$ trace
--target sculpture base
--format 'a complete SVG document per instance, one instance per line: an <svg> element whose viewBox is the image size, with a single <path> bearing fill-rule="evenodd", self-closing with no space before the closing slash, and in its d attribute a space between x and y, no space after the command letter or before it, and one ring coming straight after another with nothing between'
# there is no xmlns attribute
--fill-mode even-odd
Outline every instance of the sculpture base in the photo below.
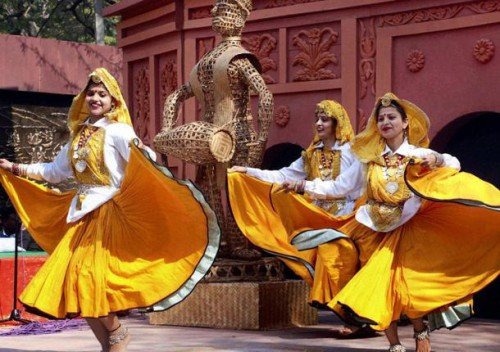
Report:
<svg viewBox="0 0 500 352"><path fill-rule="evenodd" d="M204 278L202 282L251 282L274 281L284 281L284 264L278 259L274 257L266 257L256 260L250 261L221 258L217 258L207 274Z"/></svg>
<svg viewBox="0 0 500 352"><path fill-rule="evenodd" d="M235 329L264 330L317 324L317 311L308 305L307 300L309 292L309 287L305 282L297 280L289 280L274 282L244 282L222 283L200 283L184 301L168 310L149 314L149 323L155 325L170 325Z"/></svg>

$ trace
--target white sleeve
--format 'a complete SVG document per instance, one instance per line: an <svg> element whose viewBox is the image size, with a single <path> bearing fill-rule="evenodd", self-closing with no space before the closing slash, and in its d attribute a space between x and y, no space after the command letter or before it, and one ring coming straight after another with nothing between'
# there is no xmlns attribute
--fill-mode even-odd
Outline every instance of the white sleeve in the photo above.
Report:
<svg viewBox="0 0 500 352"><path fill-rule="evenodd" d="M293 181L304 180L307 176L304 169L304 165L303 158L301 157L293 162L290 166L282 168L278 170L262 170L260 169L247 167L247 174L254 177L267 182L281 184L286 180Z"/></svg>
<svg viewBox="0 0 500 352"><path fill-rule="evenodd" d="M109 131L111 132L111 136L114 146L120 155L124 160L128 162L130 155L130 143L134 138L138 138L135 132L132 127L126 124L120 123L115 123L110 126Z"/></svg>
<svg viewBox="0 0 500 352"><path fill-rule="evenodd" d="M311 198L316 199L343 198L351 193L364 187L365 177L365 170L364 165L355 159L348 169L343 172L334 180L324 181L318 178L312 181L306 181L305 191Z"/></svg>
<svg viewBox="0 0 500 352"><path fill-rule="evenodd" d="M450 167L455 169L460 171L461 167L459 160L455 157L449 154L443 153L439 155L443 156L444 163L442 166ZM436 152L430 149L424 148L418 148L413 151L415 157L423 158L425 156L432 153L436 153Z"/></svg>
<svg viewBox="0 0 500 352"><path fill-rule="evenodd" d="M73 171L70 164L69 156L69 152L70 144L68 143L60 150L53 162L47 163L41 163L31 164L27 166L27 176L30 178L41 181L46 181L50 183L58 183L63 181L73 176Z"/></svg>
<svg viewBox="0 0 500 352"><path fill-rule="evenodd" d="M113 143L116 149L123 159L128 162L130 155L130 142L134 139L138 138L132 126L126 124L120 123L114 123L111 130ZM156 161L156 155L152 149L146 146L143 147L148 153L152 159Z"/></svg>

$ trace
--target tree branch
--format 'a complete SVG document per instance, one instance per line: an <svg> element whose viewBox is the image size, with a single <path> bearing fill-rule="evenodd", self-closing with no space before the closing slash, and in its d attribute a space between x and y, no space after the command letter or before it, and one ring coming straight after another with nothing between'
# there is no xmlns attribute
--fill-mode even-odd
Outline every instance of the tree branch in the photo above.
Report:
<svg viewBox="0 0 500 352"><path fill-rule="evenodd" d="M62 2L57 2L55 6L52 10L49 15L42 24L38 30L38 31L35 36L36 37L38 37L40 34L42 30L45 26L51 19L52 17L55 13L61 3Z"/></svg>

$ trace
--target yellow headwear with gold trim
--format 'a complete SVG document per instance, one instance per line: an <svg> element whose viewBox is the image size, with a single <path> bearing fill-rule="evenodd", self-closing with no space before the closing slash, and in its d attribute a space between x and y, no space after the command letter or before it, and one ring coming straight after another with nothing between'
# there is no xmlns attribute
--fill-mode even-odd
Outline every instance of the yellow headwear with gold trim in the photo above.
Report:
<svg viewBox="0 0 500 352"><path fill-rule="evenodd" d="M89 112L87 104L85 103L86 91L89 83L102 83L105 87L113 99L114 108L104 115L109 120L132 125L130 115L117 81L105 68L98 68L90 74L88 82L85 88L77 95L74 98L68 114L68 126L71 133L75 133L77 130L79 125L85 121L89 116Z"/></svg>
<svg viewBox="0 0 500 352"><path fill-rule="evenodd" d="M337 141L342 145L352 140L354 136L354 132L348 115L346 111L343 106L339 103L333 100L323 100L317 104L317 110L322 110L329 117L336 122L335 135ZM316 132L313 140L310 146L311 147L318 143L321 139L319 137Z"/></svg>
<svg viewBox="0 0 500 352"><path fill-rule="evenodd" d="M380 134L377 125L377 109L380 105L385 107L390 106L395 102L401 106L405 112L408 121L407 134L408 142L413 145L426 148L429 144L428 132L430 127L430 122L426 113L414 104L404 99L400 99L390 91L376 101L375 106L364 130L355 137L353 144L352 149L362 163L375 162L381 164L385 163L381 155L386 145L385 139Z"/></svg>
<svg viewBox="0 0 500 352"><path fill-rule="evenodd" d="M340 145L350 142L354 137L354 132L347 112L341 104L333 100L324 100L317 104L317 110L321 110L325 112L325 114L333 120L336 121L335 136ZM305 160L305 167L307 173L311 165L309 165L317 145L321 140L316 131L313 140L307 149L302 154Z"/></svg>

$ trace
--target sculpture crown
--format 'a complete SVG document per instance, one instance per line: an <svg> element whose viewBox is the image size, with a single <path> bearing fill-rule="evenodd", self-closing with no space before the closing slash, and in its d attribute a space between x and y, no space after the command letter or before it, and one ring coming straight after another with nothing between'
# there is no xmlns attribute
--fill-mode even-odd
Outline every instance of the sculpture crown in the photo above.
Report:
<svg viewBox="0 0 500 352"><path fill-rule="evenodd" d="M243 16L246 18L250 13L253 8L253 1L251 0L217 0L215 5L220 4L232 4L237 6L240 10Z"/></svg>
<svg viewBox="0 0 500 352"><path fill-rule="evenodd" d="M253 1L251 0L234 0L237 5L245 12L247 16L249 15L253 8Z"/></svg>

